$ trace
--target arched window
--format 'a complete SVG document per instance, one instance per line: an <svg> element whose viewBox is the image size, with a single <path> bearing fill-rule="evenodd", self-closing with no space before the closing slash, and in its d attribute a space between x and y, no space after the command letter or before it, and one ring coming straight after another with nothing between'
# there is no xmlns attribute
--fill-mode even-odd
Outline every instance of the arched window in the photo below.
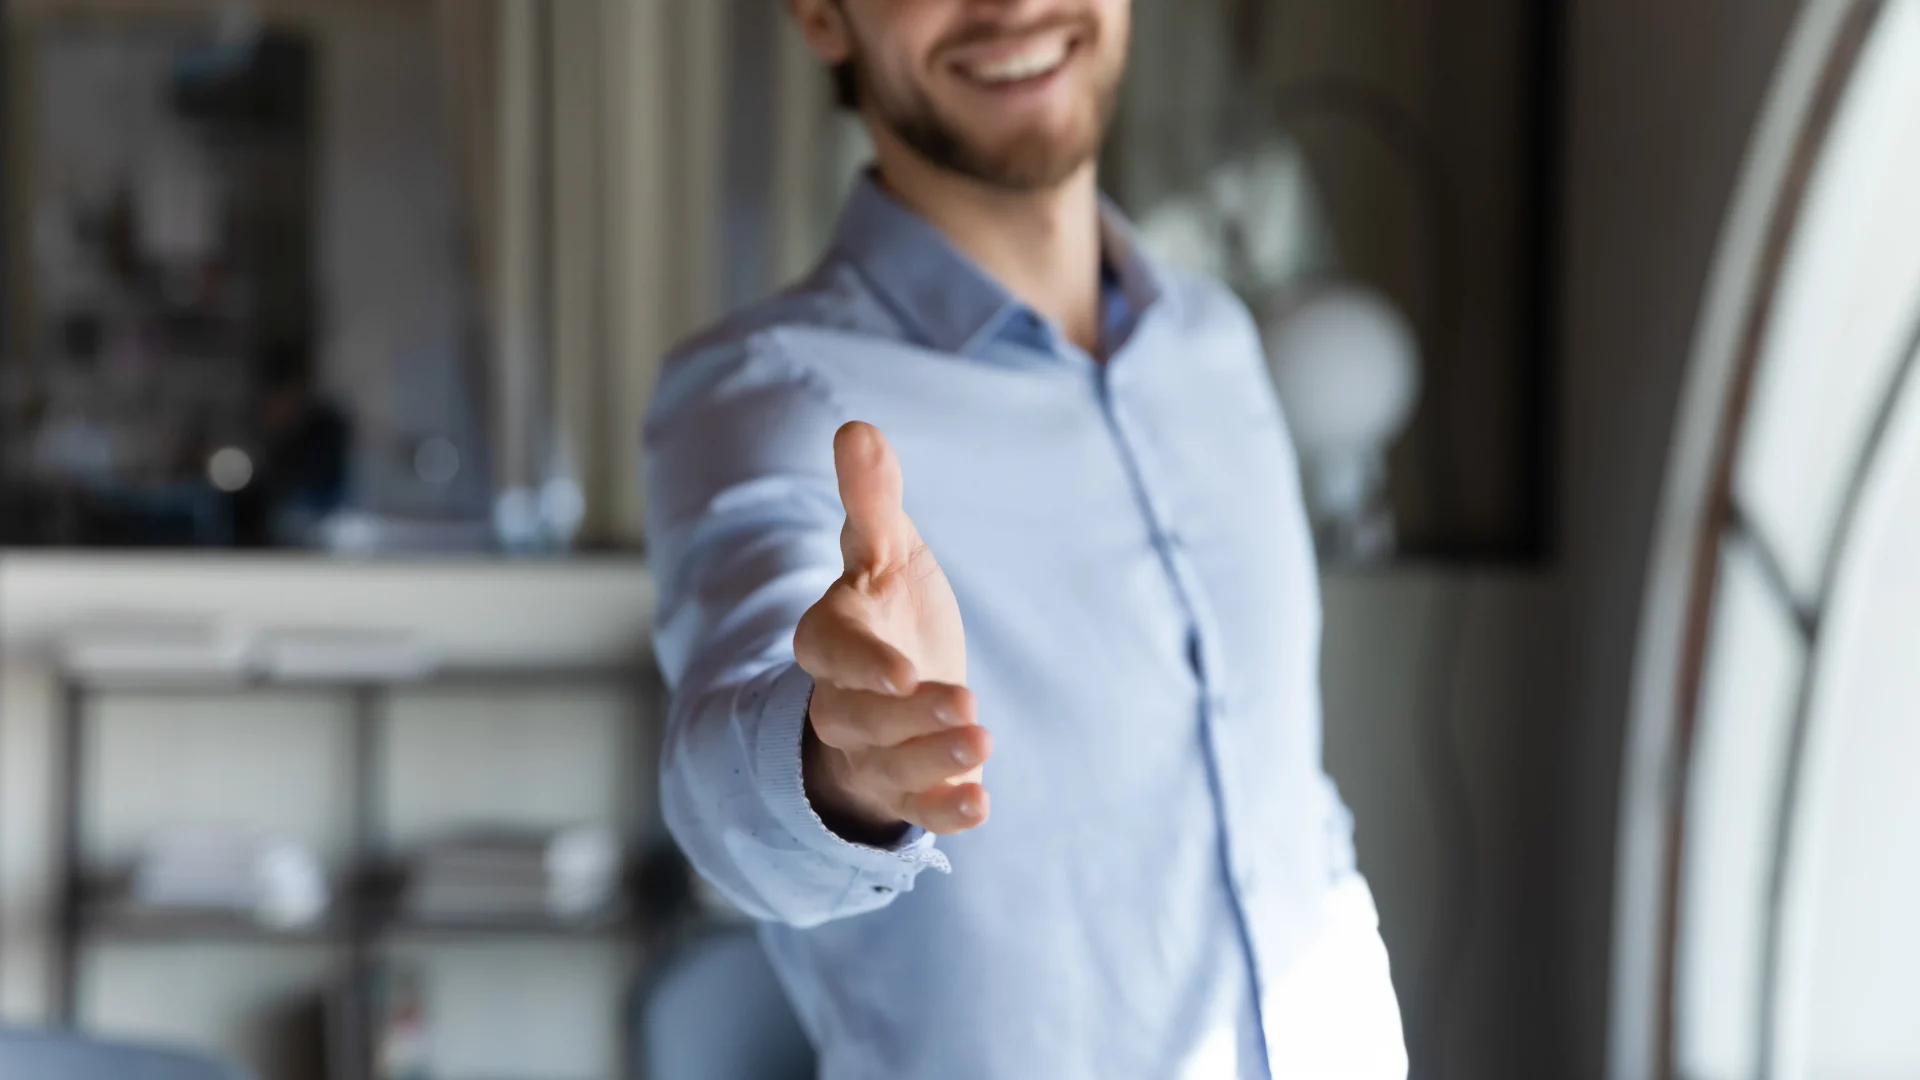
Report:
<svg viewBox="0 0 1920 1080"><path fill-rule="evenodd" d="M1654 1036L1643 1051L1658 1073L1687 1080L1920 1076L1920 733L1920 1L1859 0L1810 6L1749 168L1746 217L1736 210L1686 416L1712 435L1690 448L1684 427L1670 481L1668 517L1690 540L1657 553L1641 667L1635 745L1656 748L1631 760L1628 800L1657 801L1658 836L1623 818L1622 904L1659 899L1660 917L1619 940L1616 976L1651 990Z"/></svg>

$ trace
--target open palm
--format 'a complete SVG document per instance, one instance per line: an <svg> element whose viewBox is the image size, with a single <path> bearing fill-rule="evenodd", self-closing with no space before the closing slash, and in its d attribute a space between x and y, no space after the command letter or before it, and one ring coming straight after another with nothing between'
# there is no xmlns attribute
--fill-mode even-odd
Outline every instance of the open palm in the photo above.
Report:
<svg viewBox="0 0 1920 1080"><path fill-rule="evenodd" d="M956 832L982 824L989 810L980 768L991 752L989 736L977 723L975 701L966 687L965 637L957 601L943 571L903 509L903 480L898 460L883 435L869 424L854 422L837 432L834 447L840 494L848 516L842 533L843 575L802 618L795 636L796 659L815 680L806 766L808 794L824 817L866 837L913 823L936 832Z"/></svg>

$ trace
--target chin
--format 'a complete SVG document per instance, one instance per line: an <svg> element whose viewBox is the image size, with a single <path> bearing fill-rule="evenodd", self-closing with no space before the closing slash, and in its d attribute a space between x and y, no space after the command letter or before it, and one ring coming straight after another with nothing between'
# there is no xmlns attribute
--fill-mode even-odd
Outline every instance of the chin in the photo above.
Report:
<svg viewBox="0 0 1920 1080"><path fill-rule="evenodd" d="M1112 95L1082 81L1064 79L1052 86L1020 87L985 97L975 88L947 85L938 92L921 96L919 106L889 110L888 123L900 142L941 168L964 175L988 187L1012 193L1041 192L1057 186L1079 173L1098 152Z"/></svg>
<svg viewBox="0 0 1920 1080"><path fill-rule="evenodd" d="M1046 188L1065 181L1095 156L1097 145L1083 130L1031 132L981 148L978 159L996 164L994 171L1004 176L1008 187L1027 189Z"/></svg>

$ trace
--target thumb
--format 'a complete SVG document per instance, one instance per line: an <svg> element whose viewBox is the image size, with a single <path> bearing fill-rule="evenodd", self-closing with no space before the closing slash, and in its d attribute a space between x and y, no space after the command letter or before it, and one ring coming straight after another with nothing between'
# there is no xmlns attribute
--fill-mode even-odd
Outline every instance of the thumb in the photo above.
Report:
<svg viewBox="0 0 1920 1080"><path fill-rule="evenodd" d="M855 421L841 426L834 439L834 454L840 494L847 516L840 543L848 573L882 569L908 556L917 535L903 508L903 479L898 460L883 434L871 424Z"/></svg>

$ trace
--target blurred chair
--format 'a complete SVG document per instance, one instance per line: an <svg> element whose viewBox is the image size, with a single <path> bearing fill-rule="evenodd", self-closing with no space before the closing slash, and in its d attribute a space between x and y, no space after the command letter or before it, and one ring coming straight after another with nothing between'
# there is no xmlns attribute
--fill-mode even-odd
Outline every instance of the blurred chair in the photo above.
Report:
<svg viewBox="0 0 1920 1080"><path fill-rule="evenodd" d="M816 1075L814 1054L751 927L735 925L701 932L676 946L642 992L638 1005L638 1065L640 1080L811 1080Z"/></svg>
<svg viewBox="0 0 1920 1080"><path fill-rule="evenodd" d="M30 1080L248 1080L247 1074L238 1069L198 1055L157 1048L105 1042L64 1032L28 1031L0 1028L0 1078Z"/></svg>

